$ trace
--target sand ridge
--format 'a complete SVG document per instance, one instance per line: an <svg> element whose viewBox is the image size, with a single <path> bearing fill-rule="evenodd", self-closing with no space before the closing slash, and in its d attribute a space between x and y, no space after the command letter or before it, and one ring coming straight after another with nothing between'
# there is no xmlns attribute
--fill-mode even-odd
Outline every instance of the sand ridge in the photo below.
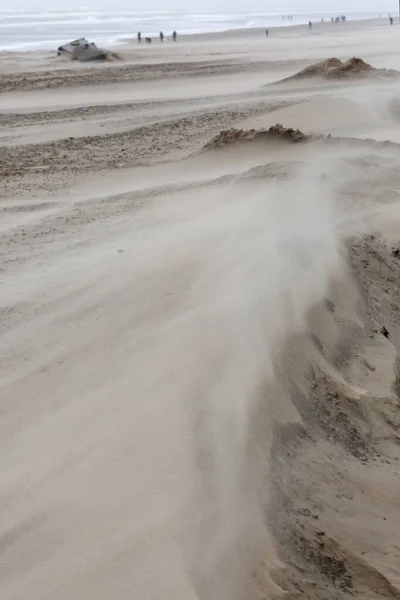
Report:
<svg viewBox="0 0 400 600"><path fill-rule="evenodd" d="M222 131L214 138L207 143L204 147L205 150L215 148L222 147L228 144L232 144L242 142L246 142L261 139L275 138L286 139L293 142L305 141L307 138L301 131L290 128L284 128L281 124L277 124L266 130L243 130L233 129Z"/></svg>
<svg viewBox="0 0 400 600"><path fill-rule="evenodd" d="M373 67L362 59L357 57L353 57L343 61L337 58L329 58L311 65L305 68L294 75L282 81L289 81L313 78L340 79L344 78L357 80L368 77L369 78L400 77L400 73L394 70L380 69Z"/></svg>

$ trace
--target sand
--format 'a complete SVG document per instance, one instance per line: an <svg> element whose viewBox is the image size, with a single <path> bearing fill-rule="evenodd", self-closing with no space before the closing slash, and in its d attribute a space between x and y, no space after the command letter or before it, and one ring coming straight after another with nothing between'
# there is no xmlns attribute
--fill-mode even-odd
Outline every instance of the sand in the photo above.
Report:
<svg viewBox="0 0 400 600"><path fill-rule="evenodd" d="M122 60L91 66L57 60L51 53L0 54L0 252L1 256L0 597L6 600L132 599L199 600L400 598L399 496L400 281L400 113L396 77L291 77L321 60L359 57L375 69L399 70L398 29L380 22L326 24L269 31L229 32L140 47L134 42L118 48Z"/></svg>
<svg viewBox="0 0 400 600"><path fill-rule="evenodd" d="M373 67L360 58L353 57L345 61L344 62L334 57L312 64L299 72L283 81L304 80L308 80L314 78L320 78L338 80L345 78L352 81L365 78L369 79L376 78L382 79L389 77L400 78L400 72L395 70L379 69Z"/></svg>

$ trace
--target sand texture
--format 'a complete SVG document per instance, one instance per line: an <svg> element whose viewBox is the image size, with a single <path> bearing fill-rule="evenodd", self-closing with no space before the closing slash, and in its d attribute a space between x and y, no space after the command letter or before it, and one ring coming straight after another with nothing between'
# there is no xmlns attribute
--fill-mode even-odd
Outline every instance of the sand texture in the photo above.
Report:
<svg viewBox="0 0 400 600"><path fill-rule="evenodd" d="M44 53L0 55L0 255L1 265L0 394L0 600L293 600L400 599L400 104L397 74L400 70L399 28L380 22L325 24L283 30L232 32L140 46L135 41L117 48L119 58L100 64L78 64Z"/></svg>

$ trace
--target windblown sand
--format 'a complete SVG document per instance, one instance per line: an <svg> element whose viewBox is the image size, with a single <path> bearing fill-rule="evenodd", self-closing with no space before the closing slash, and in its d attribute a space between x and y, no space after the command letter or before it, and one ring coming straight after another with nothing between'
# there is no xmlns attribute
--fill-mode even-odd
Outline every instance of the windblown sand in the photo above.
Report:
<svg viewBox="0 0 400 600"><path fill-rule="evenodd" d="M270 31L270 36L254 31L182 39L176 44L120 47L120 61L90 66L60 61L45 53L0 56L1 399L0 404L0 598L6 600L209 600L296 599L319 600L400 598L400 459L399 440L400 416L400 107L396 77L358 77L292 77L335 55L335 70L357 55L373 69L400 70L399 29L379 23L352 23Z"/></svg>

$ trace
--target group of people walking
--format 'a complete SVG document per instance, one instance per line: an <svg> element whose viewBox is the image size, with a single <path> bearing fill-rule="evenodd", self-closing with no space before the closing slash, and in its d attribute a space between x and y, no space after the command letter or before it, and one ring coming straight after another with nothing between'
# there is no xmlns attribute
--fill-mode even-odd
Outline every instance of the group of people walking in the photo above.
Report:
<svg viewBox="0 0 400 600"><path fill-rule="evenodd" d="M343 15L339 17L332 17L330 22L335 23L346 22L346 17L347 16ZM159 34L159 38L162 43L166 37L162 30ZM172 38L175 43L177 40L177 32L174 30L172 34ZM293 20L293 17L289 15L285 15L281 18L291 21ZM137 37L139 43L143 42L142 41L142 36L141 32L138 32ZM149 37L145 37L144 39L146 43L151 43L153 38ZM309 21L308 24L309 29L312 30L313 25L312 21ZM393 24L393 18L389 13L389 21L392 26ZM266 36L269 37L269 31L267 28L265 31ZM321 22L324 23L324 19L322 17Z"/></svg>
<svg viewBox="0 0 400 600"><path fill-rule="evenodd" d="M172 34L172 38L175 43L177 40L177 32L174 30ZM160 41L163 42L165 38L164 33L161 31L159 35ZM137 37L139 43L143 42L142 41L142 36L141 32L138 32ZM145 42L150 43L152 42L152 38L150 37L146 37L144 38Z"/></svg>

